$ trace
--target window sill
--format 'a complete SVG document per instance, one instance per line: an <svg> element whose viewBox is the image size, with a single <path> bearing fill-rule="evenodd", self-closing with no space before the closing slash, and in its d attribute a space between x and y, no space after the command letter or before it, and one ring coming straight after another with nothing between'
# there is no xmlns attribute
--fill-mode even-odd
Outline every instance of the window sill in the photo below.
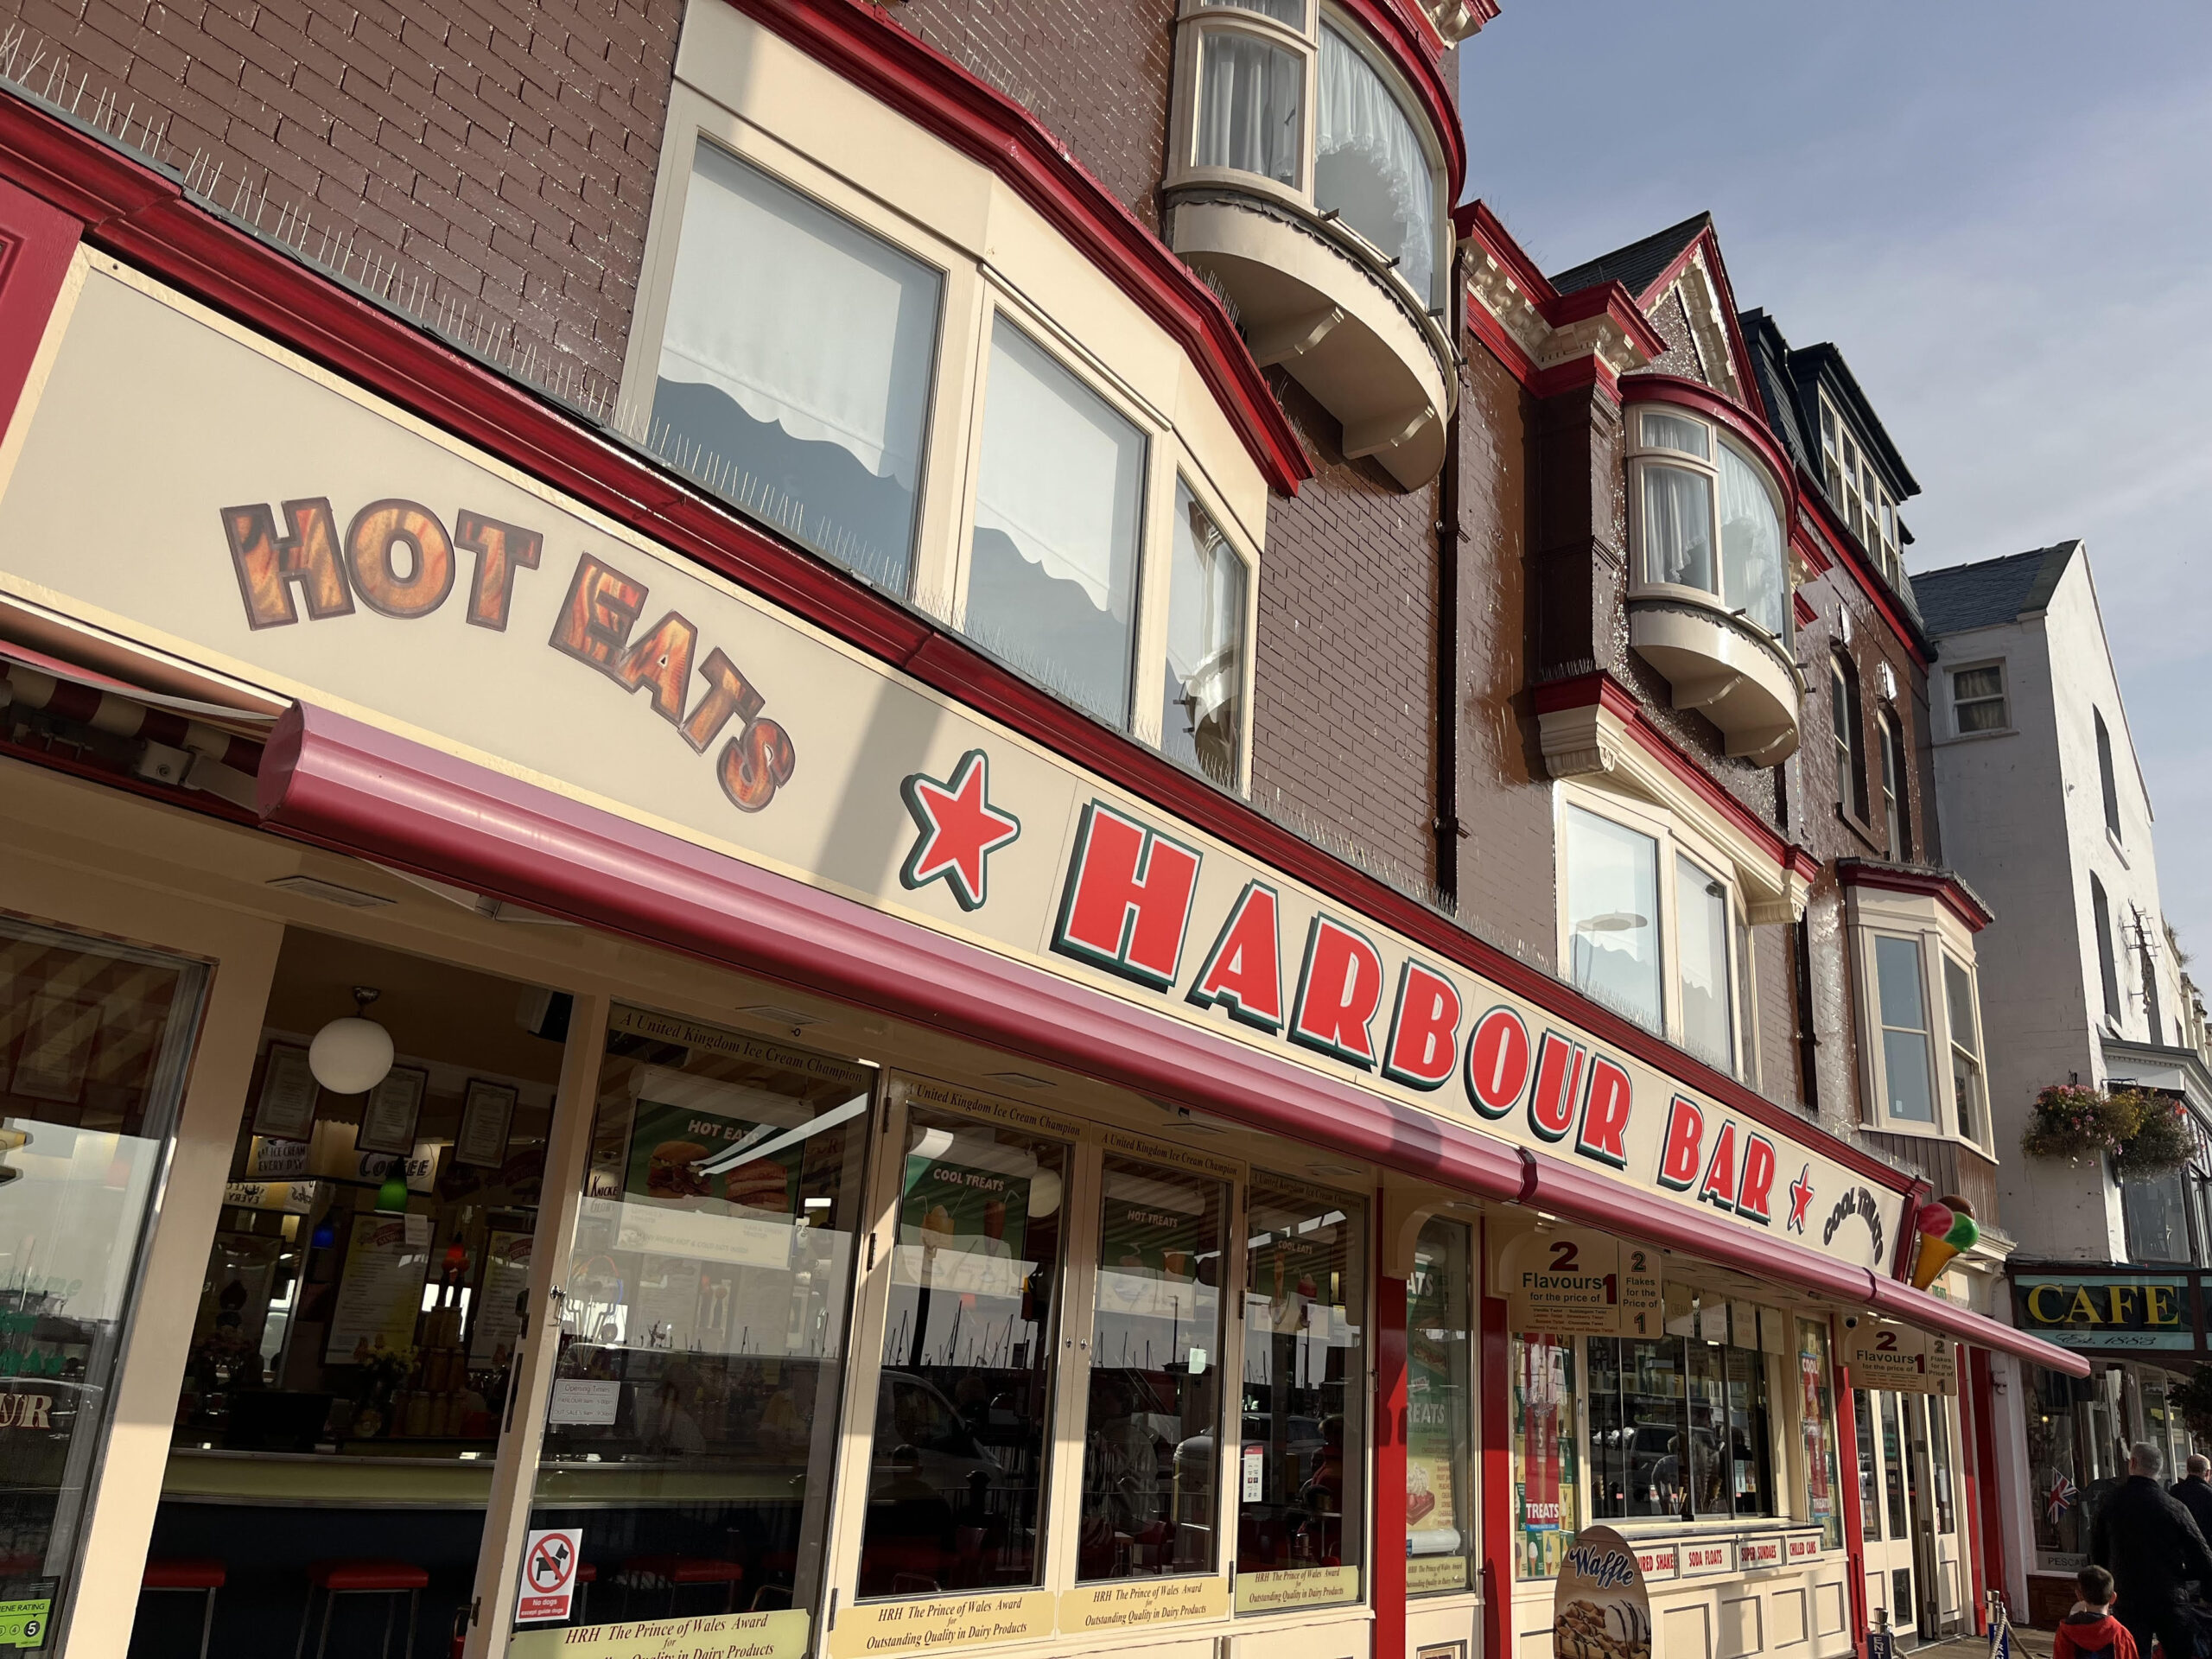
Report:
<svg viewBox="0 0 2212 1659"><path fill-rule="evenodd" d="M2010 726L1971 732L1954 732L1948 735L1935 740L1934 747L1944 747L1957 744L2018 735L2018 728Z"/></svg>
<svg viewBox="0 0 2212 1659"><path fill-rule="evenodd" d="M1835 805L1835 815L1877 858L1889 861L1890 853L1883 840L1878 837L1872 825L1861 819L1840 802Z"/></svg>
<svg viewBox="0 0 2212 1659"><path fill-rule="evenodd" d="M1726 753L1765 766L1778 765L1798 749L1799 709L1805 683L1784 642L1722 607L1699 590L1636 585L1627 598L1630 645L1672 686L1674 708L1700 711L1725 734Z"/></svg>

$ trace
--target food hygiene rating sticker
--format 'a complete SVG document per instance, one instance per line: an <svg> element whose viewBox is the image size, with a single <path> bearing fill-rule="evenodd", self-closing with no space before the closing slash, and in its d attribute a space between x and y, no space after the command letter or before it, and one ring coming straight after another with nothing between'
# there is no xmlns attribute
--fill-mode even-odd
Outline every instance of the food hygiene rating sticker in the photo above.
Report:
<svg viewBox="0 0 2212 1659"><path fill-rule="evenodd" d="M0 1597L0 1647L11 1647L18 1650L39 1649L46 1647L53 1602L54 1582L50 1580L39 1584L39 1594L14 1593ZM20 1592L22 1586L9 1587Z"/></svg>

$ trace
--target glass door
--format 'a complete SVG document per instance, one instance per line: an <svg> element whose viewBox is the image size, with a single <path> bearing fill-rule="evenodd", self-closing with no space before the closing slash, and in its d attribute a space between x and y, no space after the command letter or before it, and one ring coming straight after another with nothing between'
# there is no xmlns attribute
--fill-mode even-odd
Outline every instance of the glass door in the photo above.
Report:
<svg viewBox="0 0 2212 1659"><path fill-rule="evenodd" d="M1898 1395L1888 1390L1853 1390L1858 1454L1867 1611L1871 1622L1886 1615L1890 1629L1909 1643L1920 1632L1919 1574L1914 1555L1913 1520L1904 1411Z"/></svg>

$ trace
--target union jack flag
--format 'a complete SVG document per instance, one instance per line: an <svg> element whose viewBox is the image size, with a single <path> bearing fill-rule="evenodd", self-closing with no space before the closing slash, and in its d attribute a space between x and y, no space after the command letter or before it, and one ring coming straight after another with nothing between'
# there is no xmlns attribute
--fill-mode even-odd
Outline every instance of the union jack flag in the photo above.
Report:
<svg viewBox="0 0 2212 1659"><path fill-rule="evenodd" d="M2055 1525L2066 1511L2074 1505L2078 1497L2078 1490L2074 1480L2062 1474L2050 1491L2045 1504L2046 1516Z"/></svg>

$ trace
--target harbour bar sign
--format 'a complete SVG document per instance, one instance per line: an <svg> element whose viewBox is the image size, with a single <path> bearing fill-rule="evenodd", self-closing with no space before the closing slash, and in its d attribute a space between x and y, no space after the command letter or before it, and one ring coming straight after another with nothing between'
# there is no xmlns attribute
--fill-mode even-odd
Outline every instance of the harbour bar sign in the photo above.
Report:
<svg viewBox="0 0 2212 1659"><path fill-rule="evenodd" d="M1580 1161L1738 1225L1885 1272L1903 1198L1870 1186L1807 1141L1712 1098L1134 797L709 573L101 256L81 252L0 459L0 589L256 686L349 715L1278 1054L1510 1141ZM130 490L99 474L130 456ZM86 534L85 502L102 501L98 535Z"/></svg>

